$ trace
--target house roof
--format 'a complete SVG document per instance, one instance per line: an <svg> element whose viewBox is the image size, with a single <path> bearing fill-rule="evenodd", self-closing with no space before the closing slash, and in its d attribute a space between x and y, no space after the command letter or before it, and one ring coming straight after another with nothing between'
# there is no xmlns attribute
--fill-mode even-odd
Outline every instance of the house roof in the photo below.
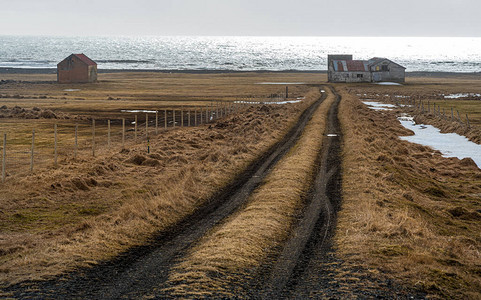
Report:
<svg viewBox="0 0 481 300"><path fill-rule="evenodd" d="M384 61L388 61L402 68L406 69L406 67L400 65L394 62L393 61L386 58L374 57L368 61L369 63L369 67L371 67L380 63Z"/></svg>
<svg viewBox="0 0 481 300"><path fill-rule="evenodd" d="M384 61L388 61L402 68L406 69L406 68L386 58L375 57L368 60L334 60L332 61L335 72L369 72L370 68L371 67L380 63Z"/></svg>
<svg viewBox="0 0 481 300"><path fill-rule="evenodd" d="M71 54L77 57L79 59L86 64L90 66L91 65L97 65L94 61L89 58L84 54L83 53L81 54Z"/></svg>
<svg viewBox="0 0 481 300"><path fill-rule="evenodd" d="M367 61L357 60L335 60L333 61L334 69L335 71L342 72L368 72L369 70L368 63Z"/></svg>

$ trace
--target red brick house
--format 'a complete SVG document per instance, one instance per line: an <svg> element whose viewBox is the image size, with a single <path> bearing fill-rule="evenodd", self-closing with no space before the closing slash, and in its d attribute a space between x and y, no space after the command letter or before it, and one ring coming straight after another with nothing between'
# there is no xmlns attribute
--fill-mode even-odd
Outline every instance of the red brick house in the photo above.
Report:
<svg viewBox="0 0 481 300"><path fill-rule="evenodd" d="M97 64L85 55L83 54L72 54L57 65L57 79L58 83L89 83L97 81Z"/></svg>

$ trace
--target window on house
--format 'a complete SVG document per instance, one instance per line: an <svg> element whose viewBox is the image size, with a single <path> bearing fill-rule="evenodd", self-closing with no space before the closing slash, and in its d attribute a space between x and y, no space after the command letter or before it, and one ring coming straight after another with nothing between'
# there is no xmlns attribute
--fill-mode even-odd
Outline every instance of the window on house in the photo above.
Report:
<svg viewBox="0 0 481 300"><path fill-rule="evenodd" d="M363 78L363 74L357 74L357 78Z"/></svg>
<svg viewBox="0 0 481 300"><path fill-rule="evenodd" d="M389 65L382 65L382 71L389 71L388 66Z"/></svg>

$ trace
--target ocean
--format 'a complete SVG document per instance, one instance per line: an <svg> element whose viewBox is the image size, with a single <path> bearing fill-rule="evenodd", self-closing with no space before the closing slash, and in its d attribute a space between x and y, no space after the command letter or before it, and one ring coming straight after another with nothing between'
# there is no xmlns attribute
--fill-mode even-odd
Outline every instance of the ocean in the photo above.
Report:
<svg viewBox="0 0 481 300"><path fill-rule="evenodd" d="M98 63L98 69L187 70L276 71L288 70L309 71L319 71L326 70L327 53L353 54L355 59L368 59L372 57L386 57L406 67L408 72L419 71L442 72L481 72L481 38L415 37L188 37L184 36L150 37L60 37L38 36L0 36L0 68L56 68L56 64L72 53L84 53Z"/></svg>

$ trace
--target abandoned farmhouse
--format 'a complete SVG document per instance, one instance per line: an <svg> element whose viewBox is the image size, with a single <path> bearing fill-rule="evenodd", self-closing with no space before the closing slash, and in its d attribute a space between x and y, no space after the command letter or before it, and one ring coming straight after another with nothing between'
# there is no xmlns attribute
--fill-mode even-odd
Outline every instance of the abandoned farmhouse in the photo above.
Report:
<svg viewBox="0 0 481 300"><path fill-rule="evenodd" d="M72 54L57 64L57 79L58 83L88 83L97 81L97 64L92 60L83 54Z"/></svg>
<svg viewBox="0 0 481 300"><path fill-rule="evenodd" d="M401 83L405 83L405 70L406 68L388 59L376 57L368 60L353 60L353 55L328 55L328 82L339 83L373 82L382 82L384 81Z"/></svg>

